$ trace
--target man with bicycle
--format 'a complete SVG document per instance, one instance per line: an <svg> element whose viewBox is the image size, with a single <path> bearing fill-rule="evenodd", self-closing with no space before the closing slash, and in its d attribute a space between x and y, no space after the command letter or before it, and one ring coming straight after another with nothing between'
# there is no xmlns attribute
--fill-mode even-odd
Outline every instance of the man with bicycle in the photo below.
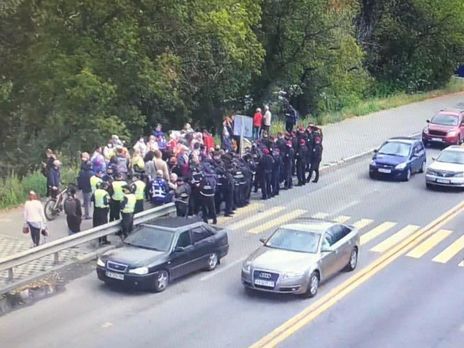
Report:
<svg viewBox="0 0 464 348"><path fill-rule="evenodd" d="M50 169L48 173L47 180L47 185L49 189L50 194L52 198L56 198L57 195L59 190L61 178L60 177L60 173L61 163L60 161L55 159L53 162L53 165Z"/></svg>

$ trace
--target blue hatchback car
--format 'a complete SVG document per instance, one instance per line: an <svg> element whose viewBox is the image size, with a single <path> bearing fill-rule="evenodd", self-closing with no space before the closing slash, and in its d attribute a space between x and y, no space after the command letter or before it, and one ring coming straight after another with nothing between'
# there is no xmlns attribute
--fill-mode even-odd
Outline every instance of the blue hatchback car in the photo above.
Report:
<svg viewBox="0 0 464 348"><path fill-rule="evenodd" d="M425 169L426 159L426 153L425 148L421 140L419 139L408 137L395 137L389 139L381 145L379 149L376 150L369 167L369 176L372 178L387 177L408 181L413 173L423 173Z"/></svg>

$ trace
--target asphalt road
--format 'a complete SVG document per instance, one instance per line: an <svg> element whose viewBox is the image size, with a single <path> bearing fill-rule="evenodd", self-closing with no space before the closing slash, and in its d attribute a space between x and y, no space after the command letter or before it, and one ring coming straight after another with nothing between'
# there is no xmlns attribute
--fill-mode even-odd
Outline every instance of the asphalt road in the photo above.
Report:
<svg viewBox="0 0 464 348"><path fill-rule="evenodd" d="M229 222L231 252L216 271L195 274L172 284L162 294L134 293L108 288L98 281L93 273L69 283L65 292L0 318L0 347L245 347L250 346L360 272L366 267L380 259L404 237L427 224L462 201L463 193L451 191L426 191L423 173L413 177L410 182L371 181L367 174L368 159L338 169L322 176L318 184L282 192L278 198L264 202L256 201ZM420 257L400 256L387 267L368 279L306 325L285 339L281 344L290 347L308 346L315 347L461 347L463 342L462 287L462 251L448 260L450 245L462 235L459 227L464 218L460 216L442 228L446 231L442 240ZM241 260L259 245L258 238L268 235L275 226L298 217L303 219L315 215L358 224L364 237L357 271L353 273L341 273L323 285L315 299L305 300L298 297L263 294L246 294L240 283ZM428 157L436 155L438 150L428 150ZM373 229L387 222L390 227ZM439 259L442 263L432 260L444 252Z"/></svg>

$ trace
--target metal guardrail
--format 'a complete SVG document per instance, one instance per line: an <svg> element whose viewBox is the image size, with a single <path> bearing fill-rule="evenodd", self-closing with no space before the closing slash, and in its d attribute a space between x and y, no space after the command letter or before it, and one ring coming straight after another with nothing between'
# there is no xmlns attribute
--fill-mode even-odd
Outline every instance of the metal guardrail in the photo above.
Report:
<svg viewBox="0 0 464 348"><path fill-rule="evenodd" d="M44 244L26 251L20 252L4 258L0 258L0 273L8 270L8 280L12 281L14 277L14 268L19 266L53 254L55 263L59 263L59 252L82 244L120 231L120 220L118 220L66 237ZM150 209L139 213L134 216L134 226L141 224L146 222L176 212L175 206L172 202L162 206Z"/></svg>

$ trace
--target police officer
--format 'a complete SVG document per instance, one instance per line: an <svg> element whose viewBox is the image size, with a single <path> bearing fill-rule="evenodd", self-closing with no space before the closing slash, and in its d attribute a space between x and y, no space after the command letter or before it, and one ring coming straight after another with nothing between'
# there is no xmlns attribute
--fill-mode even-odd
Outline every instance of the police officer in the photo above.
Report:
<svg viewBox="0 0 464 348"><path fill-rule="evenodd" d="M208 224L208 218L213 218L213 224L217 224L217 218L214 198L216 186L216 178L214 174L210 172L204 174L203 179L201 179L199 191L201 196L201 203L202 217L204 222Z"/></svg>
<svg viewBox="0 0 464 348"><path fill-rule="evenodd" d="M215 202L216 214L220 214L222 202L225 201L224 196L225 184L226 180L225 171L226 171L223 165L220 161L220 160L216 162L216 166L215 170L216 170L217 181L215 193Z"/></svg>
<svg viewBox="0 0 464 348"><path fill-rule="evenodd" d="M123 186L126 186L127 184L122 178L121 174L116 174L115 179L110 186L109 191L111 197L110 206L110 222L115 220L119 220L120 218L121 203L124 198Z"/></svg>
<svg viewBox="0 0 464 348"><path fill-rule="evenodd" d="M92 194L96 191L98 183L102 182L103 181L102 178L103 173L104 172L100 171L90 177L90 183Z"/></svg>
<svg viewBox="0 0 464 348"><path fill-rule="evenodd" d="M281 171L283 166L282 159L280 155L280 152L278 148L274 148L272 152L272 156L274 160L274 162L272 174L272 196L280 195L279 194L280 189L280 185Z"/></svg>
<svg viewBox="0 0 464 348"><path fill-rule="evenodd" d="M142 180L141 175L135 175L136 179L133 183L134 187L134 193L136 197L136 200L135 213L138 213L144 210L144 201L146 185L144 181Z"/></svg>
<svg viewBox="0 0 464 348"><path fill-rule="evenodd" d="M316 136L314 140L314 144L312 158L310 170L308 178L308 183L311 179L313 171L314 173L315 171L315 177L313 181L315 183L317 183L319 179L319 168L322 157L323 148L322 143L322 138L318 136Z"/></svg>
<svg viewBox="0 0 464 348"><path fill-rule="evenodd" d="M299 146L298 150L295 155L296 159L296 167L298 183L298 186L302 186L305 185L306 181L305 176L306 160L308 156L308 148L307 148L305 139L301 138L299 142Z"/></svg>
<svg viewBox="0 0 464 348"><path fill-rule="evenodd" d="M294 160L295 152L292 145L292 143L289 139L286 144L286 148L283 159L284 184L284 188L286 189L290 189L293 187L292 168Z"/></svg>
<svg viewBox="0 0 464 348"><path fill-rule="evenodd" d="M123 189L123 198L121 202L121 210L122 220L121 225L122 239L126 238L133 230L133 218L135 209L136 201L136 197L132 189L129 185L125 185L122 189Z"/></svg>
<svg viewBox="0 0 464 348"><path fill-rule="evenodd" d="M271 198L271 189L272 173L274 162L273 164L273 159L270 155L268 148L263 148L263 155L260 160L258 165L259 169L260 177L260 183L262 194L262 199L265 200Z"/></svg>
<svg viewBox="0 0 464 348"><path fill-rule="evenodd" d="M189 207L189 201L191 193L191 189L189 184L180 176L177 181L177 187L175 191L174 200L175 203L177 216L184 217L188 217Z"/></svg>
<svg viewBox="0 0 464 348"><path fill-rule="evenodd" d="M91 198L94 204L93 219L93 227L99 226L108 223L108 216L110 200L110 196L108 192L109 184L103 181L98 183L95 191ZM106 244L110 244L106 236L98 238L99 245Z"/></svg>
<svg viewBox="0 0 464 348"><path fill-rule="evenodd" d="M191 191L190 202L190 211L191 215L196 215L199 213L201 206L200 183L203 177L203 174L198 166L195 166L192 171L191 177L190 180Z"/></svg>

